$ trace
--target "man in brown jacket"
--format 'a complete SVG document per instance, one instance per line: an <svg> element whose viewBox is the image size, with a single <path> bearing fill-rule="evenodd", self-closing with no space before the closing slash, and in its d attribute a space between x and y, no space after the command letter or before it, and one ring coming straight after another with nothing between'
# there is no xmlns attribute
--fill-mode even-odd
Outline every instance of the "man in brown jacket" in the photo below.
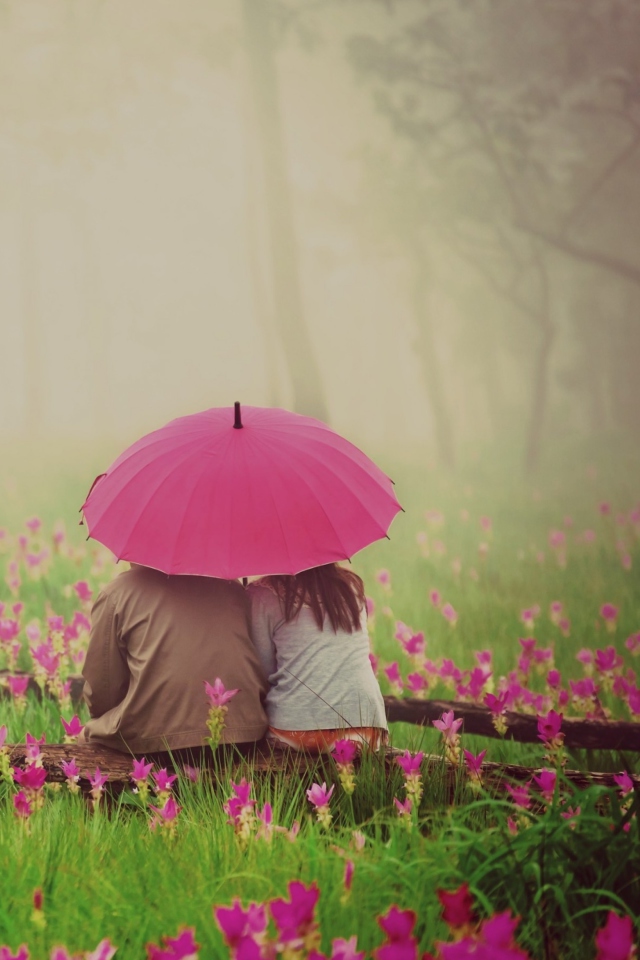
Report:
<svg viewBox="0 0 640 960"><path fill-rule="evenodd" d="M93 605L91 637L83 671L85 681L84 694L91 716L83 734L86 740L135 754L200 747L208 735L206 723L209 706L203 682L220 678L226 688L240 689L229 703L222 743L253 742L263 737L268 725L263 703L268 686L251 639L249 609L245 591L238 582L191 576L169 576L146 567L133 565L104 588Z"/></svg>

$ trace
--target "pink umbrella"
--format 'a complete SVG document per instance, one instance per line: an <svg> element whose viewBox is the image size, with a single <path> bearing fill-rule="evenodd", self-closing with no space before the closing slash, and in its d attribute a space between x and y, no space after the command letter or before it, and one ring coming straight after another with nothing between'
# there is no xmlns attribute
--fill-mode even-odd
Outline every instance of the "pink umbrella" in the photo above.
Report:
<svg viewBox="0 0 640 960"><path fill-rule="evenodd" d="M91 536L111 549L117 557L149 566L170 574L193 574L229 579L253 575L288 574L349 557L368 544L387 535L387 530L400 507L388 477L358 449L319 421L279 409L246 407L236 407L217 408L176 419L133 444L95 482L82 508Z"/></svg>

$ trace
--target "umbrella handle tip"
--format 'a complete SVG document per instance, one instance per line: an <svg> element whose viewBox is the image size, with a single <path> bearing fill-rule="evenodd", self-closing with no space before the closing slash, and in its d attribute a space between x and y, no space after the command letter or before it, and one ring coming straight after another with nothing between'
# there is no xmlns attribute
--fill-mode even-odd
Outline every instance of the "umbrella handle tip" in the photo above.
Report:
<svg viewBox="0 0 640 960"><path fill-rule="evenodd" d="M241 411L240 402L236 401L234 404L234 429L239 429L243 428L241 417Z"/></svg>

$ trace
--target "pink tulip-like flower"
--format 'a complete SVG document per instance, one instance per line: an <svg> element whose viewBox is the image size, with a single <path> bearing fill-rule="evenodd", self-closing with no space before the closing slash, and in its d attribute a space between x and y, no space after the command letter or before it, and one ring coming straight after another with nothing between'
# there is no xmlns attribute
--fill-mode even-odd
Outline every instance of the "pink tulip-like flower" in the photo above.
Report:
<svg viewBox="0 0 640 960"><path fill-rule="evenodd" d="M481 770L483 762L487 752L486 750L481 751L477 756L464 749L463 754L471 785L476 787L481 785Z"/></svg>
<svg viewBox="0 0 640 960"><path fill-rule="evenodd" d="M394 797L394 802L399 816L405 818L410 818L413 807L413 803L411 798L409 795L403 802Z"/></svg>
<svg viewBox="0 0 640 960"><path fill-rule="evenodd" d="M256 817L258 824L257 837L271 843L275 827L273 823L273 813L272 806L269 802L265 802L262 810L256 807Z"/></svg>
<svg viewBox="0 0 640 960"><path fill-rule="evenodd" d="M464 882L456 891L436 890L437 896L442 906L442 919L452 930L459 932L470 926L474 921L473 900L470 893L468 883Z"/></svg>
<svg viewBox="0 0 640 960"><path fill-rule="evenodd" d="M21 676L8 676L7 679L9 690L13 698L17 699L24 698L29 685L29 675L23 675Z"/></svg>
<svg viewBox="0 0 640 960"><path fill-rule="evenodd" d="M620 789L620 791L623 797L631 793L634 789L634 782L626 771L621 774L614 776L613 780Z"/></svg>
<svg viewBox="0 0 640 960"><path fill-rule="evenodd" d="M32 804L23 790L16 792L13 797L14 811L17 817L26 820L32 815Z"/></svg>
<svg viewBox="0 0 640 960"><path fill-rule="evenodd" d="M167 799L162 807L157 807L149 804L149 808L154 814L149 825L151 830L155 830L158 826L172 833L175 826L175 822L182 808L178 806L173 796L171 794Z"/></svg>
<svg viewBox="0 0 640 960"><path fill-rule="evenodd" d="M204 682L206 695L209 699L211 707L221 707L226 705L240 690L236 689L227 690L220 678L216 678L213 685L210 684L206 681Z"/></svg>
<svg viewBox="0 0 640 960"><path fill-rule="evenodd" d="M186 777L193 783L197 783L200 777L200 769L187 764L183 764L183 772Z"/></svg>
<svg viewBox="0 0 640 960"><path fill-rule="evenodd" d="M0 728L0 750L3 748L6 741L7 735L7 727L3 724Z"/></svg>
<svg viewBox="0 0 640 960"><path fill-rule="evenodd" d="M407 689L416 697L420 698L427 692L429 685L429 681L422 673L414 672L407 675Z"/></svg>
<svg viewBox="0 0 640 960"><path fill-rule="evenodd" d="M452 605L448 602L441 607L441 612L444 618L449 622L452 627L455 626L458 620L458 615Z"/></svg>
<svg viewBox="0 0 640 960"><path fill-rule="evenodd" d="M331 752L334 759L337 764L345 765L353 763L358 750L356 742L348 739L340 739L335 742Z"/></svg>
<svg viewBox="0 0 640 960"><path fill-rule="evenodd" d="M366 596L365 600L367 616L371 620L375 615L375 602L372 597Z"/></svg>
<svg viewBox="0 0 640 960"><path fill-rule="evenodd" d="M345 895L349 895L351 891L355 869L355 865L352 859L347 859L345 862L345 866L343 878L343 884Z"/></svg>
<svg viewBox="0 0 640 960"><path fill-rule="evenodd" d="M623 666L623 658L618 654L614 646L608 646L605 650L597 649L594 660L594 664L597 671L602 674L612 676L615 672L620 670Z"/></svg>
<svg viewBox="0 0 640 960"><path fill-rule="evenodd" d="M375 578L385 592L390 593L391 591L391 577L390 572L386 569L380 569L375 573Z"/></svg>
<svg viewBox="0 0 640 960"><path fill-rule="evenodd" d="M491 532L493 526L492 519L488 516L481 516L479 519L480 526L483 531L487 533Z"/></svg>
<svg viewBox="0 0 640 960"><path fill-rule="evenodd" d="M528 809L531 805L531 801L528 784L519 784L514 786L506 784L506 790L510 793L512 800L517 807L524 809Z"/></svg>
<svg viewBox="0 0 640 960"><path fill-rule="evenodd" d="M618 608L611 603L604 603L600 609L600 614L604 621L609 632L614 632L616 627L618 614Z"/></svg>
<svg viewBox="0 0 640 960"><path fill-rule="evenodd" d="M158 794L164 794L169 792L172 788L173 784L177 778L177 775L169 775L167 770L164 768L152 774L155 783L155 792Z"/></svg>
<svg viewBox="0 0 640 960"><path fill-rule="evenodd" d="M153 766L152 762L147 763L145 756L140 759L134 759L132 772L129 775L132 781L137 785L147 782L150 773L151 773ZM164 772L166 775L166 770Z"/></svg>
<svg viewBox="0 0 640 960"><path fill-rule="evenodd" d="M25 525L31 533L35 533L39 531L42 526L42 521L38 516L33 516L25 521Z"/></svg>
<svg viewBox="0 0 640 960"><path fill-rule="evenodd" d="M226 945L234 950L236 956L239 947L252 943L256 943L256 938L262 936L266 930L268 921L266 907L252 902L245 910L242 906L240 901L237 897L232 903L231 907L214 907L213 911L215 920L223 936Z"/></svg>
<svg viewBox="0 0 640 960"><path fill-rule="evenodd" d="M606 924L596 933L595 942L598 952L595 960L632 960L635 956L635 950L633 942L634 935L633 922L629 916L622 917L610 910L607 916Z"/></svg>
<svg viewBox="0 0 640 960"><path fill-rule="evenodd" d="M9 618L0 620L0 641L7 643L16 638L19 634L20 630L20 626L17 620Z"/></svg>
<svg viewBox="0 0 640 960"><path fill-rule="evenodd" d="M401 693L403 688L403 683L400 671L399 664L395 661L382 669L392 687L397 694Z"/></svg>
<svg viewBox="0 0 640 960"><path fill-rule="evenodd" d="M270 902L270 909L278 934L278 943L282 945L281 949L292 943L297 944L301 942L308 949L318 948L319 944L319 935L315 918L315 909L320 893L319 889L314 882L309 888L299 881L292 881L288 884L289 900L281 899L276 899Z"/></svg>
<svg viewBox="0 0 640 960"><path fill-rule="evenodd" d="M561 674L557 669L553 668L547 672L547 684L552 690L556 690L560 687L561 681Z"/></svg>
<svg viewBox="0 0 640 960"><path fill-rule="evenodd" d="M562 746L564 736L561 732L561 728L564 714L560 714L551 709L545 716L538 716L537 720L538 732L538 737L549 749L556 749Z"/></svg>
<svg viewBox="0 0 640 960"><path fill-rule="evenodd" d="M520 619L527 629L533 630L535 623L535 617L533 609L527 608L522 610L520 615Z"/></svg>
<svg viewBox="0 0 640 960"><path fill-rule="evenodd" d="M236 834L243 843L251 836L255 823L254 809L256 801L250 797L252 784L243 777L239 784L231 782L233 796L226 801L223 807L229 818L228 823L234 826Z"/></svg>
<svg viewBox="0 0 640 960"><path fill-rule="evenodd" d="M77 765L75 758L74 758L69 761L61 761L60 766L66 779L68 788L72 793L76 793L79 789L78 785L80 777L80 771Z"/></svg>
<svg viewBox="0 0 640 960"><path fill-rule="evenodd" d="M25 633L30 644L36 644L41 638L41 630L39 624L36 622L32 622L26 626Z"/></svg>
<svg viewBox="0 0 640 960"><path fill-rule="evenodd" d="M41 767L34 764L30 764L23 770L17 768L13 768L13 780L17 783L25 790L29 793L35 794L42 790L47 777L46 771Z"/></svg>
<svg viewBox="0 0 640 960"><path fill-rule="evenodd" d="M425 639L423 631L410 635L401 639L401 643L406 654L409 656L414 658L423 656L425 651Z"/></svg>
<svg viewBox="0 0 640 960"><path fill-rule="evenodd" d="M440 606L441 600L441 594L436 588L430 591L429 597L432 604L436 608Z"/></svg>
<svg viewBox="0 0 640 960"><path fill-rule="evenodd" d="M117 948L113 946L108 939L103 939L94 950L86 954L86 960L111 960L115 954Z"/></svg>
<svg viewBox="0 0 640 960"><path fill-rule="evenodd" d="M418 752L413 755L407 749L402 755L396 757L396 763L402 768L405 777L419 775L422 762L424 758L424 752Z"/></svg>
<svg viewBox="0 0 640 960"><path fill-rule="evenodd" d="M309 802L315 807L317 820L321 825L326 827L330 824L332 817L329 808L330 800L334 790L334 784L328 790L324 781L321 786L315 783L312 786L306 793Z"/></svg>
<svg viewBox="0 0 640 960"><path fill-rule="evenodd" d="M87 581L79 581L73 584L73 589L81 602L87 602L91 600L93 592Z"/></svg>
<svg viewBox="0 0 640 960"><path fill-rule="evenodd" d="M628 637L625 641L625 647L633 656L637 656L640 652L640 632L639 632Z"/></svg>
<svg viewBox="0 0 640 960"><path fill-rule="evenodd" d="M365 955L365 951L357 951L357 937L354 935L347 940L340 938L336 938L332 940L332 947L331 960L364 960Z"/></svg>
<svg viewBox="0 0 640 960"><path fill-rule="evenodd" d="M108 775L102 774L99 767L96 767L93 777L88 776L89 782L91 787L90 794L95 811L100 801L104 791L104 786L108 779Z"/></svg>
<svg viewBox="0 0 640 960"><path fill-rule="evenodd" d="M445 747L445 754L450 761L455 762L459 761L459 730L463 723L462 718L458 719L454 719L454 712L452 710L444 712L438 720L432 721L433 726L441 731Z"/></svg>
<svg viewBox="0 0 640 960"><path fill-rule="evenodd" d="M385 942L372 953L377 960L405 960L417 960L417 940L412 935L418 917L413 910L401 910L394 903L386 913L376 919L386 938Z"/></svg>
<svg viewBox="0 0 640 960"><path fill-rule="evenodd" d="M198 960L198 953L200 946L195 940L195 928L185 928L176 938L163 937L163 946L159 947L152 944L146 944L147 960Z"/></svg>
<svg viewBox="0 0 640 960"><path fill-rule="evenodd" d="M65 732L64 743L73 743L84 729L84 728L77 715L74 715L68 723L62 716L60 719Z"/></svg>
<svg viewBox="0 0 640 960"><path fill-rule="evenodd" d="M538 775L533 774L533 780L540 790L542 797L547 803L551 803L554 796L557 779L557 775L555 770L542 769Z"/></svg>

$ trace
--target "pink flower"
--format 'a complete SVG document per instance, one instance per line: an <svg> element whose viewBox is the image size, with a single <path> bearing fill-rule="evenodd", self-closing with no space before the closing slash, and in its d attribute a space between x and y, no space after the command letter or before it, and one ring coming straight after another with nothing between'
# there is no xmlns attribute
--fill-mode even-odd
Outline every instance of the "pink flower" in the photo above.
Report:
<svg viewBox="0 0 640 960"><path fill-rule="evenodd" d="M409 656L418 656L424 654L425 648L425 640L423 632L418 632L400 640L405 652Z"/></svg>
<svg viewBox="0 0 640 960"><path fill-rule="evenodd" d="M396 763L402 768L405 777L420 774L420 769L424 756L424 752L417 752L414 756L407 750L400 756L396 757Z"/></svg>
<svg viewBox="0 0 640 960"><path fill-rule="evenodd" d="M161 808L149 804L149 808L155 815L149 824L152 830L159 826L172 824L176 820L182 808L178 806L173 796L171 794Z"/></svg>
<svg viewBox="0 0 640 960"><path fill-rule="evenodd" d="M321 786L316 783L314 783L310 789L306 791L307 799L316 807L324 807L328 805L334 790L334 784L327 790L326 784L324 781Z"/></svg>
<svg viewBox="0 0 640 960"><path fill-rule="evenodd" d="M433 726L440 730L446 743L451 742L457 737L459 730L463 723L463 718L455 720L453 709L443 713L440 719L432 722Z"/></svg>
<svg viewBox="0 0 640 960"><path fill-rule="evenodd" d="M21 676L8 676L7 681L10 692L13 697L17 698L25 696L29 683L29 675L23 675Z"/></svg>
<svg viewBox="0 0 640 960"><path fill-rule="evenodd" d="M88 602L92 597L93 592L86 581L78 581L72 586L75 592L81 602Z"/></svg>
<svg viewBox="0 0 640 960"><path fill-rule="evenodd" d="M42 526L42 522L40 518L36 516L33 516L25 521L25 525L32 533L36 533Z"/></svg>
<svg viewBox="0 0 640 960"><path fill-rule="evenodd" d="M397 809L399 816L410 816L412 809L413 805L411 797L407 797L403 803L401 801L394 797L394 803Z"/></svg>
<svg viewBox="0 0 640 960"><path fill-rule="evenodd" d="M7 734L7 727L3 724L0 728L0 750L4 745L6 740Z"/></svg>
<svg viewBox="0 0 640 960"><path fill-rule="evenodd" d="M77 765L75 758L74 758L69 761L61 761L60 766L67 780L77 783L80 775L80 771Z"/></svg>
<svg viewBox="0 0 640 960"><path fill-rule="evenodd" d="M629 916L621 917L612 911L607 914L606 924L596 933L595 942L598 952L595 960L632 960L635 953L633 942L633 923Z"/></svg>
<svg viewBox="0 0 640 960"><path fill-rule="evenodd" d="M407 677L407 687L411 693L418 694L422 692L428 688L428 681L422 673L412 672Z"/></svg>
<svg viewBox="0 0 640 960"><path fill-rule="evenodd" d="M215 708L226 705L239 691L239 689L227 690L222 682L220 678L216 678L213 685L210 684L206 681L204 682L206 695L208 696L211 707Z"/></svg>
<svg viewBox="0 0 640 960"><path fill-rule="evenodd" d="M505 711L508 698L508 694L507 691L503 691L497 696L490 693L486 694L484 698L484 703L490 710L494 716L498 716Z"/></svg>
<svg viewBox="0 0 640 960"><path fill-rule="evenodd" d="M66 737L74 739L78 737L84 728L77 715L74 715L68 723L62 716L60 719L64 729Z"/></svg>
<svg viewBox="0 0 640 960"><path fill-rule="evenodd" d="M481 751L478 755L474 755L470 752L464 749L463 753L466 765L469 772L473 777L479 778L483 762L487 752L486 750Z"/></svg>
<svg viewBox="0 0 640 960"><path fill-rule="evenodd" d="M610 630L614 628L616 624L618 615L618 608L614 605L610 603L604 603L600 609L600 614Z"/></svg>
<svg viewBox="0 0 640 960"><path fill-rule="evenodd" d="M453 626L457 623L458 617L457 613L451 604L447 602L444 605L441 610L441 612L445 619Z"/></svg>
<svg viewBox="0 0 640 960"><path fill-rule="evenodd" d="M533 779L538 787L545 801L551 804L555 791L557 776L555 770L550 770L542 769L538 775L533 774Z"/></svg>
<svg viewBox="0 0 640 960"><path fill-rule="evenodd" d="M506 788L510 795L515 805L526 810L530 807L531 801L529 793L529 788L528 784L512 786L507 783Z"/></svg>
<svg viewBox="0 0 640 960"><path fill-rule="evenodd" d="M402 680L399 665L397 661L395 661L385 667L383 671L391 684L402 685Z"/></svg>
<svg viewBox="0 0 640 960"><path fill-rule="evenodd" d="M258 831L258 835L263 839L267 841L271 840L274 831L272 806L269 802L265 802L262 810L256 808L256 815L260 825Z"/></svg>
<svg viewBox="0 0 640 960"><path fill-rule="evenodd" d="M332 949L331 960L364 960L365 955L365 951L357 952L357 938L354 934L348 941L341 938L332 939Z"/></svg>
<svg viewBox="0 0 640 960"><path fill-rule="evenodd" d="M242 944L247 941L254 941L255 936L263 934L267 927L267 915L265 906L254 903L249 904L246 910L241 906L240 900L236 898L232 903L231 907L214 907L213 911L215 920L224 938L226 945L236 950Z"/></svg>
<svg viewBox="0 0 640 960"><path fill-rule="evenodd" d="M166 768L164 768L152 774L155 782L155 788L156 792L161 793L171 790L172 785L177 778L177 775L168 775Z"/></svg>
<svg viewBox="0 0 640 960"><path fill-rule="evenodd" d="M473 903L468 884L465 882L455 891L436 890L437 896L443 908L442 917L449 927L455 930L468 926L474 922Z"/></svg>
<svg viewBox="0 0 640 960"><path fill-rule="evenodd" d="M555 710L550 710L546 716L538 716L538 738L542 740L545 744L554 744L558 742L563 735L561 735L561 730L563 714L558 714Z"/></svg>
<svg viewBox="0 0 640 960"><path fill-rule="evenodd" d="M146 758L142 757L141 759L133 759L133 768L130 777L134 783L139 784L146 782L153 767L153 762L146 763Z"/></svg>
<svg viewBox="0 0 640 960"><path fill-rule="evenodd" d="M634 790L634 784L631 778L626 771L621 774L613 776L614 781L619 788L623 796L625 796Z"/></svg>
<svg viewBox="0 0 640 960"><path fill-rule="evenodd" d="M386 937L385 942L374 951L374 957L378 960L415 960L417 956L417 941L412 935L417 918L415 912L410 910L400 910L396 905L392 905L385 915L377 917L377 921Z"/></svg>
<svg viewBox="0 0 640 960"><path fill-rule="evenodd" d="M377 581L384 589L389 590L391 586L391 577L390 572L386 569L381 569L376 572L375 577Z"/></svg>
<svg viewBox="0 0 640 960"><path fill-rule="evenodd" d="M41 767L31 764L24 770L17 768L13 768L13 780L26 790L33 793L39 792L43 787L47 777L46 771Z"/></svg>
<svg viewBox="0 0 640 960"><path fill-rule="evenodd" d="M480 527L486 532L490 532L492 529L492 519L487 516L481 516L479 519Z"/></svg>
<svg viewBox="0 0 640 960"><path fill-rule="evenodd" d="M352 885L355 868L353 860L347 859L345 863L345 867L343 879L343 884L346 894L350 893Z"/></svg>
<svg viewBox="0 0 640 960"><path fill-rule="evenodd" d="M163 947L161 948L151 944L147 944L147 960L197 960L200 945L195 940L195 932L194 928L186 928L175 938L163 937Z"/></svg>
<svg viewBox="0 0 640 960"><path fill-rule="evenodd" d="M561 676L559 671L555 668L548 671L547 676L547 684L552 690L556 690L560 686L561 682Z"/></svg>
<svg viewBox="0 0 640 960"><path fill-rule="evenodd" d="M299 881L291 881L288 885L289 901L282 899L273 900L270 904L270 910L279 935L279 940L283 945L301 939L304 941L315 928L315 909L320 893L319 889L314 882L309 888Z"/></svg>
<svg viewBox="0 0 640 960"><path fill-rule="evenodd" d="M108 939L103 939L98 945L95 950L86 955L86 960L110 960L116 954L116 947L113 947Z"/></svg>
<svg viewBox="0 0 640 960"><path fill-rule="evenodd" d="M441 600L441 596L438 590L435 589L430 591L429 597L431 602L434 607L439 607Z"/></svg>
<svg viewBox="0 0 640 960"><path fill-rule="evenodd" d="M19 818L28 819L32 813L32 808L31 803L23 791L18 791L13 797L14 809L15 813Z"/></svg>
<svg viewBox="0 0 640 960"><path fill-rule="evenodd" d="M99 767L96 767L93 777L89 776L88 778L92 789L91 792L95 799L102 793L105 784L108 780L108 775L102 773Z"/></svg>
<svg viewBox="0 0 640 960"><path fill-rule="evenodd" d="M184 774L190 781L194 783L198 782L200 775L200 769L184 763L183 770Z"/></svg>
<svg viewBox="0 0 640 960"><path fill-rule="evenodd" d="M335 742L332 749L332 755L336 763L341 765L345 765L353 763L357 752L357 745L355 741L346 739L342 739Z"/></svg>

